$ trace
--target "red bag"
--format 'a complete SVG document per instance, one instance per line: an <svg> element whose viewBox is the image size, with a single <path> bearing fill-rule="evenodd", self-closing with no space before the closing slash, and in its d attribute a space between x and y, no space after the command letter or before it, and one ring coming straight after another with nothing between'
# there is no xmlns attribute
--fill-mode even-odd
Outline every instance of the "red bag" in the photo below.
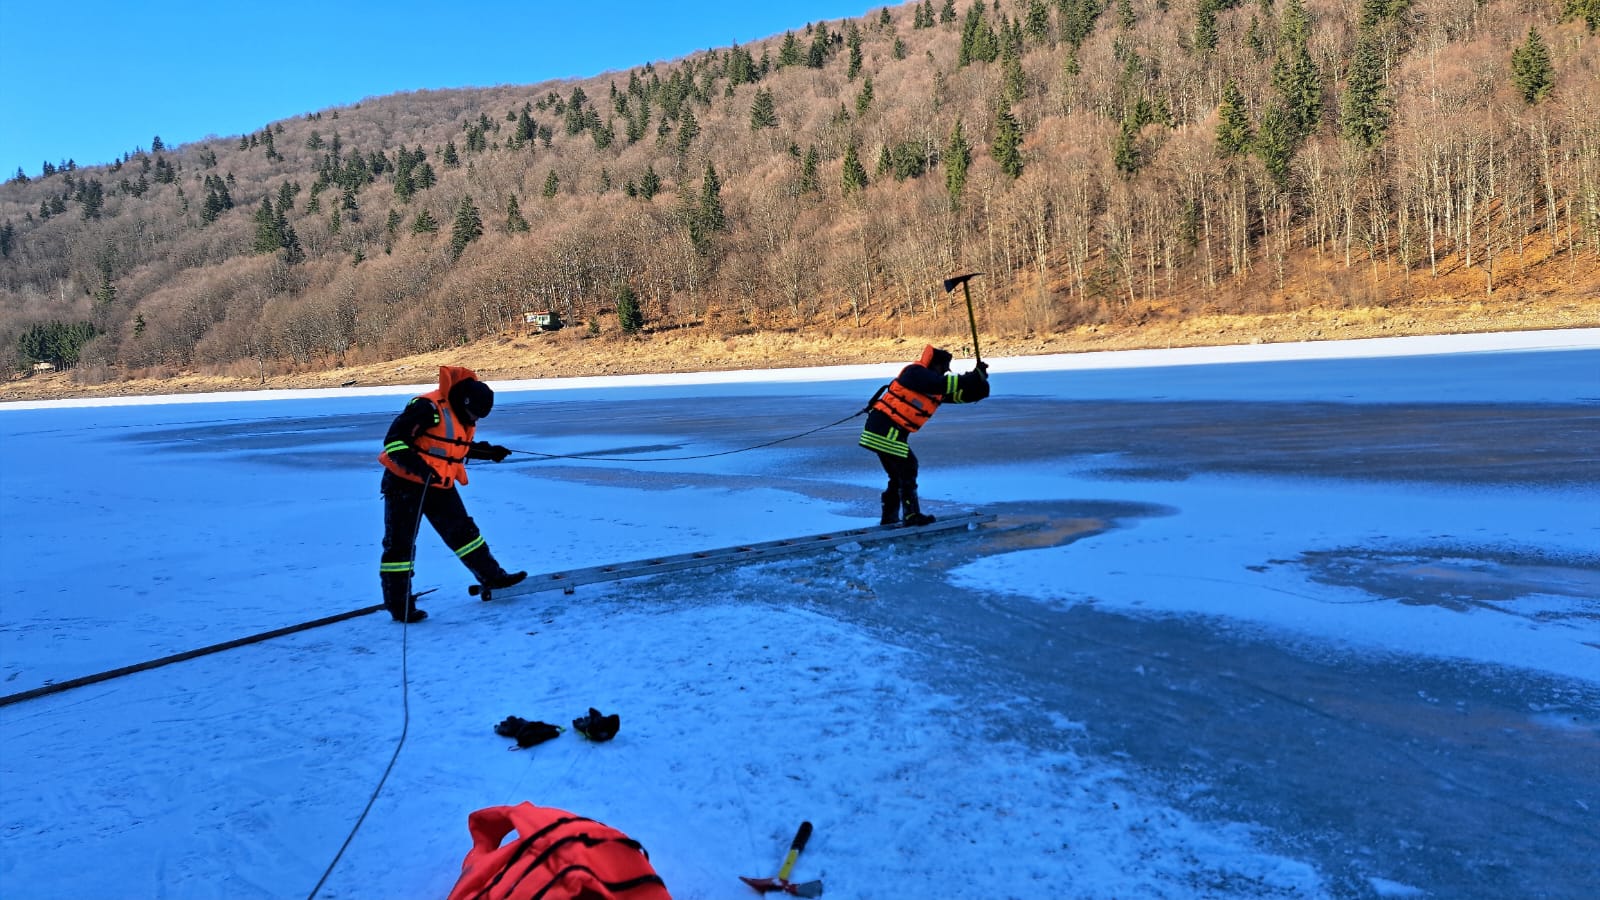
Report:
<svg viewBox="0 0 1600 900"><path fill-rule="evenodd" d="M474 846L463 861L462 873L448 900L623 900L672 900L641 845L613 827L558 809L523 804L485 808L469 814L468 823ZM502 840L515 829L518 839L501 846Z"/></svg>

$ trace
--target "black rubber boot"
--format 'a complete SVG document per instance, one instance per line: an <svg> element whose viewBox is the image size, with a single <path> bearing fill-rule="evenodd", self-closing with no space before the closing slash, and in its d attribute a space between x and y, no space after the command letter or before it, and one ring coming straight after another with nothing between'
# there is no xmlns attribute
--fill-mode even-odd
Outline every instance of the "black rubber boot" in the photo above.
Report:
<svg viewBox="0 0 1600 900"><path fill-rule="evenodd" d="M427 617L427 613L416 607L415 600L410 591L411 582L410 575L403 573L382 573L380 576L384 605L396 622L419 622Z"/></svg>
<svg viewBox="0 0 1600 900"><path fill-rule="evenodd" d="M484 588L491 590L502 589L517 584L526 578L527 573L523 571L508 573L494 558L485 544L465 556L462 560Z"/></svg>
<svg viewBox="0 0 1600 900"><path fill-rule="evenodd" d="M908 491L903 490L901 496L903 514L902 521L904 525L914 527L932 523L936 520L934 516L924 514L920 511L918 494L914 490Z"/></svg>
<svg viewBox="0 0 1600 900"><path fill-rule="evenodd" d="M900 498L898 490L888 489L881 494L882 509L880 523L882 525L894 525L900 523Z"/></svg>

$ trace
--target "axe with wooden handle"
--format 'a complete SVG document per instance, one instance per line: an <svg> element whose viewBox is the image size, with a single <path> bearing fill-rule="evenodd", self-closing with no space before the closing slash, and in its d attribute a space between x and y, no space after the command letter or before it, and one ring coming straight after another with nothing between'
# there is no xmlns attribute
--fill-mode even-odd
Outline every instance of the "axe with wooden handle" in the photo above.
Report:
<svg viewBox="0 0 1600 900"><path fill-rule="evenodd" d="M969 316L969 323L972 333L975 362L981 363L981 353L979 349L978 337L974 313L968 283L971 278L984 274L979 271L946 278L942 284L946 293L951 293L956 285L960 284L963 290Z"/></svg>

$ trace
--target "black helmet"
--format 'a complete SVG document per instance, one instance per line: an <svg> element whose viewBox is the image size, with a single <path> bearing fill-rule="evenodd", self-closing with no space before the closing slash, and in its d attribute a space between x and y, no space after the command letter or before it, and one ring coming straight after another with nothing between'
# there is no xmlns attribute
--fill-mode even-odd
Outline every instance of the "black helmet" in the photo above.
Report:
<svg viewBox="0 0 1600 900"><path fill-rule="evenodd" d="M470 425L490 414L494 403L494 391L487 385L475 379L465 379L451 386L448 396L449 401L457 416Z"/></svg>

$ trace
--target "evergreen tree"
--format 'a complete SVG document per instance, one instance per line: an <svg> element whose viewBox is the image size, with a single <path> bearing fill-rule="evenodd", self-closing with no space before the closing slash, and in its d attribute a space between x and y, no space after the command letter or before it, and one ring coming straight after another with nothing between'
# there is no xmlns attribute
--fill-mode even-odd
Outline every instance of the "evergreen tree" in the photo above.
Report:
<svg viewBox="0 0 1600 900"><path fill-rule="evenodd" d="M516 195L512 193L509 198L507 208L507 231L513 234L529 232L532 228L521 213Z"/></svg>
<svg viewBox="0 0 1600 900"><path fill-rule="evenodd" d="M676 144L677 152L682 154L687 152L693 140L700 132L698 122L693 112L689 107L685 106L680 114Z"/></svg>
<svg viewBox="0 0 1600 900"><path fill-rule="evenodd" d="M1130 176L1136 173L1143 163L1142 153L1137 142L1138 129L1132 117L1125 117L1122 122L1114 145L1113 160L1117 170L1125 176Z"/></svg>
<svg viewBox="0 0 1600 900"><path fill-rule="evenodd" d="M441 156L442 161L447 167L452 168L458 167L460 163L457 149L453 141L448 141L445 146Z"/></svg>
<svg viewBox="0 0 1600 900"><path fill-rule="evenodd" d="M587 121L585 107L587 100L586 96L580 87L574 87L571 98L566 108L565 123L566 133L570 136L575 136L583 131Z"/></svg>
<svg viewBox="0 0 1600 900"><path fill-rule="evenodd" d="M1051 43L1052 33L1050 15L1046 0L1029 0L1025 15L1027 35L1036 43L1046 45Z"/></svg>
<svg viewBox="0 0 1600 900"><path fill-rule="evenodd" d="M963 121L958 117L947 142L942 159L945 169L946 185L952 204L958 203L965 186L972 158L971 148L964 134Z"/></svg>
<svg viewBox="0 0 1600 900"><path fill-rule="evenodd" d="M803 194L820 192L819 172L820 164L820 153L814 144L809 146L802 161L800 178L797 189L798 193Z"/></svg>
<svg viewBox="0 0 1600 900"><path fill-rule="evenodd" d="M777 62L779 68L798 65L802 58L797 39L792 31L786 31L784 40L781 46Z"/></svg>
<svg viewBox="0 0 1600 900"><path fill-rule="evenodd" d="M264 197L255 215L255 236L252 247L254 253L268 253L275 252L283 246L282 241L283 236L279 227L279 219L270 198Z"/></svg>
<svg viewBox="0 0 1600 900"><path fill-rule="evenodd" d="M864 189L868 183L867 174L859 158L855 144L851 142L847 147L842 168L841 183L842 193L847 196Z"/></svg>
<svg viewBox="0 0 1600 900"><path fill-rule="evenodd" d="M411 230L413 234L436 233L439 228L437 220L432 216L430 211L425 208L417 213L412 223Z"/></svg>
<svg viewBox="0 0 1600 900"><path fill-rule="evenodd" d="M865 79L861 89L856 97L855 104L856 113L858 117L864 116L873 101L874 93L872 80L870 76Z"/></svg>
<svg viewBox="0 0 1600 900"><path fill-rule="evenodd" d="M1358 38L1341 107L1341 129L1344 137L1369 149L1374 148L1382 141L1389 121L1389 112L1385 97L1384 62L1380 39L1368 31Z"/></svg>
<svg viewBox="0 0 1600 900"><path fill-rule="evenodd" d="M880 147L880 152L877 159L874 170L874 176L881 177L887 174L895 174L895 169L892 154L888 144L885 144Z"/></svg>
<svg viewBox="0 0 1600 900"><path fill-rule="evenodd" d="M996 115L995 135L991 147L991 154L1001 167L1002 171L1014 178L1020 177L1023 169L1023 162L1021 154L1022 132L1020 125L1007 104L1001 104Z"/></svg>
<svg viewBox="0 0 1600 900"><path fill-rule="evenodd" d="M1002 96L1007 104L1019 102L1026 97L1026 77L1021 64L1021 53L1008 44L1001 55L1002 75Z"/></svg>
<svg viewBox="0 0 1600 900"><path fill-rule="evenodd" d="M1216 136L1218 154L1225 158L1244 154L1249 151L1253 137L1244 99L1235 82L1229 81L1224 90L1223 98L1218 110L1219 120Z"/></svg>
<svg viewBox="0 0 1600 900"><path fill-rule="evenodd" d="M453 225L451 241L451 251L452 259L459 259L468 244L483 234L482 224L478 208L474 205L470 195L463 197L457 211Z"/></svg>
<svg viewBox="0 0 1600 900"><path fill-rule="evenodd" d="M957 64L963 67L973 62L992 62L998 57L1000 50L1000 41L984 15L984 4L979 2L970 7L963 23L962 37L958 52Z"/></svg>
<svg viewBox="0 0 1600 900"><path fill-rule="evenodd" d="M1219 0L1200 0L1196 12L1196 23L1193 41L1193 45L1197 51L1211 51L1215 49L1218 41L1218 35L1216 23L1216 14L1219 8Z"/></svg>
<svg viewBox="0 0 1600 900"><path fill-rule="evenodd" d="M15 175L12 180L13 183L20 184L27 184L30 180L21 166L19 166Z"/></svg>
<svg viewBox="0 0 1600 900"><path fill-rule="evenodd" d="M953 22L957 19L957 14L955 0L944 0L939 16L939 22L942 24L948 24Z"/></svg>
<svg viewBox="0 0 1600 900"><path fill-rule="evenodd" d="M1574 19L1585 23L1589 31L1593 33L1600 29L1600 0L1566 0L1563 16L1563 20Z"/></svg>
<svg viewBox="0 0 1600 900"><path fill-rule="evenodd" d="M0 228L0 257L9 257L15 244L15 228L13 222L8 218Z"/></svg>
<svg viewBox="0 0 1600 900"><path fill-rule="evenodd" d="M1293 112L1284 108L1278 103L1272 103L1263 115L1259 134L1254 140L1252 148L1268 172L1279 185L1287 184L1291 160L1301 141Z"/></svg>
<svg viewBox="0 0 1600 900"><path fill-rule="evenodd" d="M94 295L96 303L103 306L114 302L116 295L116 289L113 283L109 269L102 270L102 280Z"/></svg>
<svg viewBox="0 0 1600 900"><path fill-rule="evenodd" d="M847 44L849 51L849 56L846 75L848 80L853 81L860 73L863 62L862 34L853 19L848 24L847 33Z"/></svg>
<svg viewBox="0 0 1600 900"><path fill-rule="evenodd" d="M721 183L713 165L708 161L705 168L697 218L705 232L710 233L726 230L726 218L720 195Z"/></svg>
<svg viewBox="0 0 1600 900"><path fill-rule="evenodd" d="M771 91L761 87L756 92L751 108L750 128L754 131L764 128L771 128L778 126L778 120L775 109L775 102Z"/></svg>
<svg viewBox="0 0 1600 900"><path fill-rule="evenodd" d="M543 186L542 195L545 199L551 199L557 196L559 191L560 181L556 172L552 168L548 173Z"/></svg>
<svg viewBox="0 0 1600 900"><path fill-rule="evenodd" d="M626 334L636 334L642 329L644 322L643 314L636 293L627 283L619 283L616 291L615 305L621 330Z"/></svg>
<svg viewBox="0 0 1600 900"><path fill-rule="evenodd" d="M647 169L641 179L639 191L641 197L646 200L650 200L660 192L662 185L661 177L653 170L653 164L647 164Z"/></svg>
<svg viewBox="0 0 1600 900"><path fill-rule="evenodd" d="M813 31L812 41L806 57L806 64L808 68L819 69L825 65L831 48L831 38L824 23L818 23Z"/></svg>
<svg viewBox="0 0 1600 900"><path fill-rule="evenodd" d="M1553 86L1553 70L1548 50L1537 30L1530 26L1526 41L1512 52L1511 63L1514 83L1526 103L1531 105L1548 96Z"/></svg>
<svg viewBox="0 0 1600 900"><path fill-rule="evenodd" d="M1315 133L1320 122L1322 106L1321 72L1310 56L1307 42L1301 41L1288 46L1277 60L1273 72L1273 82L1279 93L1287 119L1297 143Z"/></svg>

